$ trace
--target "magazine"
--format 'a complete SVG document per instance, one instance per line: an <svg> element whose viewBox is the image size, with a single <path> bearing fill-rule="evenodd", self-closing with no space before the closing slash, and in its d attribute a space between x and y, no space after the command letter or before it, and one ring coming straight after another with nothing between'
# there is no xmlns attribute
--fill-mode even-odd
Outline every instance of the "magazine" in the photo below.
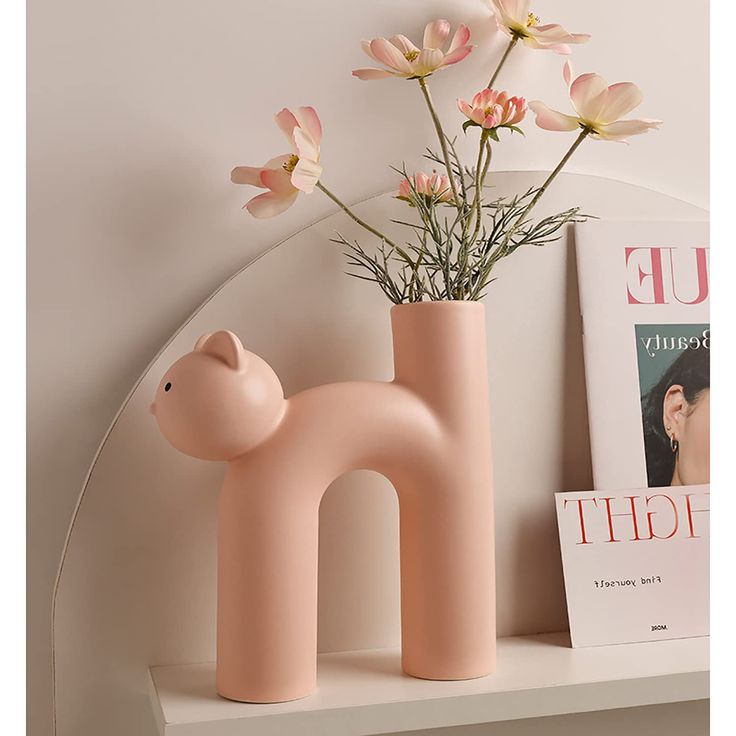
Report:
<svg viewBox="0 0 736 736"><path fill-rule="evenodd" d="M555 493L572 647L593 646L709 635L708 591L709 583L709 485L636 490Z"/></svg>
<svg viewBox="0 0 736 736"><path fill-rule="evenodd" d="M710 355L708 223L631 223L591 221L576 226L576 248L581 309L583 320L585 369L594 486L597 490L709 484Z"/></svg>

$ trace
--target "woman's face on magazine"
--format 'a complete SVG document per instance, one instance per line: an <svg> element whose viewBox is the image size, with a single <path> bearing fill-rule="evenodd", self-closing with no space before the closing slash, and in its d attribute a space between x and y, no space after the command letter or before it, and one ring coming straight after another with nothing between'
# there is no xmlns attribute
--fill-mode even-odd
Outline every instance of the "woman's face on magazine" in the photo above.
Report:
<svg viewBox="0 0 736 736"><path fill-rule="evenodd" d="M700 393L696 402L685 409L679 422L677 437L679 443L678 456L673 484L687 485L708 483L710 479L709 454L710 396L709 388Z"/></svg>

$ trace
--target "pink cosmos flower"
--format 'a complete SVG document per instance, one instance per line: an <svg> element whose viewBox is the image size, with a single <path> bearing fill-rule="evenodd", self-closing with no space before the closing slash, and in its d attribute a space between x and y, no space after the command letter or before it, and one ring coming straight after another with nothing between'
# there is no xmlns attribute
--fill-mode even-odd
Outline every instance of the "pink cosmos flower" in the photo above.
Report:
<svg viewBox="0 0 736 736"><path fill-rule="evenodd" d="M582 75L573 80L572 66L569 61L564 66L563 75L569 90L570 97L577 116L569 115L551 109L540 101L529 102L529 106L536 115L536 124L543 129L554 131L570 131L580 128L589 130L593 138L615 141L623 141L630 136L647 132L660 126L663 121L651 119L632 119L626 120L620 119L639 105L644 97L635 83L623 82L608 86L606 81L598 75L590 73Z"/></svg>
<svg viewBox="0 0 736 736"><path fill-rule="evenodd" d="M362 47L366 54L376 61L385 65L389 69L364 68L354 70L351 74L365 81L393 76L414 79L426 77L438 70L463 60L473 49L468 43L471 34L467 26L459 25L446 52L442 50L450 32L450 24L448 20L440 19L426 25L421 49L405 36L397 35L390 39L380 38L362 42Z"/></svg>
<svg viewBox="0 0 736 736"><path fill-rule="evenodd" d="M234 168L231 173L231 181L236 184L243 184L268 189L267 193L257 195L246 203L245 207L255 218L266 218L275 216L285 211L294 204L300 190L293 186L291 179L291 174L287 169L288 163L292 158L292 154L286 154L270 160L262 168L242 166Z"/></svg>
<svg viewBox="0 0 736 736"><path fill-rule="evenodd" d="M290 141L293 155L297 157L290 165L291 171L291 182L298 189L307 193L312 192L322 172L322 168L320 164L320 148L322 136L322 130L321 121L313 107L298 107L295 113L285 108L274 116L277 124Z"/></svg>
<svg viewBox="0 0 736 736"><path fill-rule="evenodd" d="M569 44L579 44L590 40L590 34L571 34L558 24L539 25L540 19L529 10L530 0L486 0L496 18L499 29L511 37L522 41L526 46L536 49L548 49L560 54L571 54Z"/></svg>
<svg viewBox="0 0 736 736"><path fill-rule="evenodd" d="M513 128L524 119L527 109L526 100L522 97L509 97L508 92L501 92L491 89L484 89L474 96L471 104L461 99L457 99L458 109L469 119L463 126L479 126L487 130L503 127Z"/></svg>
<svg viewBox="0 0 736 736"><path fill-rule="evenodd" d="M300 191L311 193L319 180L322 170L320 163L320 147L322 135L322 126L316 111L311 107L298 107L295 113L285 108L275 115L276 123L285 134L290 141L292 152L272 159L261 168L242 166L234 168L231 173L231 182L238 184L244 184L270 190L250 200L245 206L254 217L265 218L280 214L293 205Z"/></svg>
<svg viewBox="0 0 736 736"><path fill-rule="evenodd" d="M402 181L398 190L397 198L401 199L410 203L416 195L423 196L436 202L448 202L452 200L452 191L448 176L438 174L436 171L430 176L423 172L418 172Z"/></svg>

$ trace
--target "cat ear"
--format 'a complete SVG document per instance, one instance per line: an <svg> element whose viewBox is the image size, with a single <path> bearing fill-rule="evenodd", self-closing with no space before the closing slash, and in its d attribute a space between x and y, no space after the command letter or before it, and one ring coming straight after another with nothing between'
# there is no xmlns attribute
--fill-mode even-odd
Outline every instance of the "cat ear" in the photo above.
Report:
<svg viewBox="0 0 736 736"><path fill-rule="evenodd" d="M238 337L232 332L226 330L222 330L209 335L203 335L197 342L195 350L211 355L224 363L232 369L240 371L244 369L246 360L246 356L245 351Z"/></svg>
<svg viewBox="0 0 736 736"><path fill-rule="evenodd" d="M211 336L211 333L203 333L197 340L195 344L194 351L200 351L203 349L204 345Z"/></svg>

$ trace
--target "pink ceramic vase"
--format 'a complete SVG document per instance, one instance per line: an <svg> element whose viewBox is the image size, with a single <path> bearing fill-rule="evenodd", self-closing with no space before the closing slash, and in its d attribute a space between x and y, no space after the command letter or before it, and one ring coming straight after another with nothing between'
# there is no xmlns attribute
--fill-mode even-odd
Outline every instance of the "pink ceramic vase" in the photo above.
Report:
<svg viewBox="0 0 736 736"><path fill-rule="evenodd" d="M495 590L493 501L484 308L477 302L431 302L396 306L391 311L394 345L395 379L391 382L344 382L312 388L285 399L277 376L263 360L244 349L234 334L224 331L201 337L194 350L172 365L159 385L152 410L164 435L180 451L205 459L230 462L219 500L217 690L224 697L247 702L278 702L304 697L316 689L318 535L319 505L324 492L337 477L355 469L370 469L387 476L397 491L400 513L402 665L405 672L418 678L449 680L481 677L495 670Z"/></svg>

